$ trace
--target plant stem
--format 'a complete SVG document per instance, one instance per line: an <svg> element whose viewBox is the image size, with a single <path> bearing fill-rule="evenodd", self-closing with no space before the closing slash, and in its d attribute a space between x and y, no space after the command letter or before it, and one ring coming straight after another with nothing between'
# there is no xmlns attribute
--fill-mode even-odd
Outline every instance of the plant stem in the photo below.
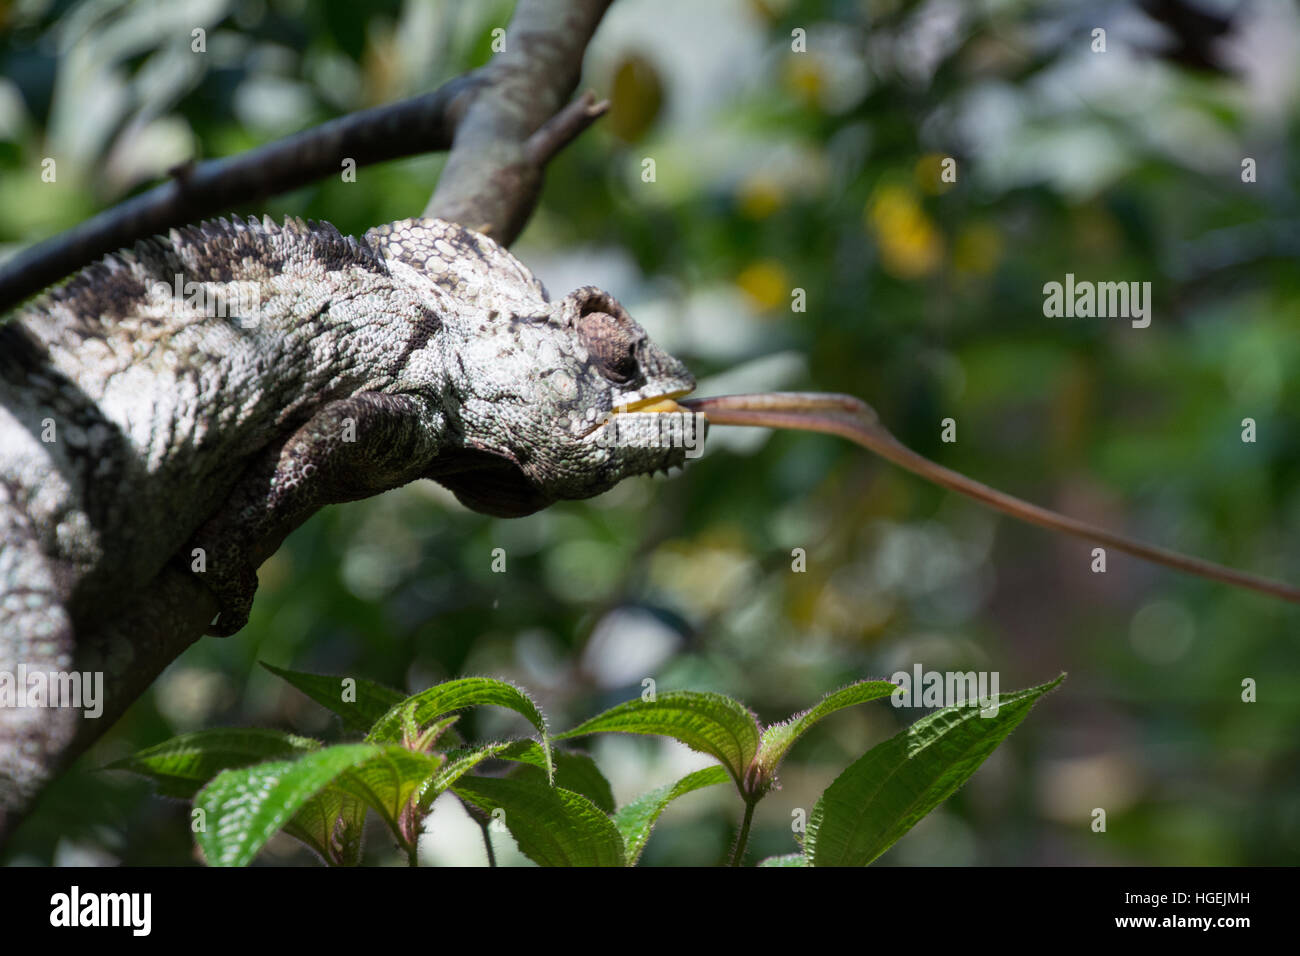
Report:
<svg viewBox="0 0 1300 956"><path fill-rule="evenodd" d="M403 840L407 850L407 866L420 866L420 830L416 829L415 833L407 840Z"/></svg>
<svg viewBox="0 0 1300 956"><path fill-rule="evenodd" d="M729 865L735 867L741 866L748 840L753 815L757 800L747 800L742 824L740 829Z"/></svg>
<svg viewBox="0 0 1300 956"><path fill-rule="evenodd" d="M489 827L490 823L480 820L478 820L483 837L487 855L489 867L496 867L497 865L493 847L490 836Z"/></svg>

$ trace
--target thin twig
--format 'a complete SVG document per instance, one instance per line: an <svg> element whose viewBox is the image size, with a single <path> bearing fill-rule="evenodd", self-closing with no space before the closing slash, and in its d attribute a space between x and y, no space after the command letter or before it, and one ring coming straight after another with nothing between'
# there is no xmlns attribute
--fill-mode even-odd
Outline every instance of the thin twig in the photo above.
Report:
<svg viewBox="0 0 1300 956"><path fill-rule="evenodd" d="M0 315L24 299L108 253L133 245L136 241L226 211L239 205L302 187L305 183L341 173L344 158L354 160L358 167L392 159L451 147L457 117L483 80L471 73L448 82L431 93L351 114L232 157L182 165L171 170L169 181L108 209L62 234L26 249L0 265Z"/></svg>
<svg viewBox="0 0 1300 956"><path fill-rule="evenodd" d="M594 93L588 91L562 109L529 137L525 144L525 153L529 160L540 167L545 165L566 146L585 130L597 119L608 111L610 104L608 100L597 101Z"/></svg>

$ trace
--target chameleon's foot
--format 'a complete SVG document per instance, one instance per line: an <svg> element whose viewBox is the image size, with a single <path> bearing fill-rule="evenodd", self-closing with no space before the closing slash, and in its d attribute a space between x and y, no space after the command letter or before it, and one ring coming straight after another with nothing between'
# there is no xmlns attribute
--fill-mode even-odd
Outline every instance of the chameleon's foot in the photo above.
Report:
<svg viewBox="0 0 1300 956"><path fill-rule="evenodd" d="M207 627L205 632L208 636L229 637L241 630L248 622L254 595L258 584L256 573L245 565L236 572L222 575L213 573L201 575L202 580L217 596L220 607L218 615Z"/></svg>
<svg viewBox="0 0 1300 956"><path fill-rule="evenodd" d="M207 627L205 631L206 636L221 637L229 637L241 630L248 623L250 602L248 606L243 608L223 607L216 618Z"/></svg>

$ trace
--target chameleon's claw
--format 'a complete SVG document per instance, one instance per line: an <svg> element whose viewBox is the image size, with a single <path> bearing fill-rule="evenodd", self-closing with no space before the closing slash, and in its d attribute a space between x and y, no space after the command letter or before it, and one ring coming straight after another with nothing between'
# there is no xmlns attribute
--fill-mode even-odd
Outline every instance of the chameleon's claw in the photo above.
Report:
<svg viewBox="0 0 1300 956"><path fill-rule="evenodd" d="M241 611L233 609L222 609L214 620L210 623L205 631L206 636L221 637L229 637L241 630L247 624L249 616L248 610Z"/></svg>
<svg viewBox="0 0 1300 956"><path fill-rule="evenodd" d="M258 584L256 573L250 568L245 566L233 573L219 574L214 570L198 576L208 586L217 597L221 610L205 630L205 635L217 637L229 637L241 630L248 623L254 595Z"/></svg>

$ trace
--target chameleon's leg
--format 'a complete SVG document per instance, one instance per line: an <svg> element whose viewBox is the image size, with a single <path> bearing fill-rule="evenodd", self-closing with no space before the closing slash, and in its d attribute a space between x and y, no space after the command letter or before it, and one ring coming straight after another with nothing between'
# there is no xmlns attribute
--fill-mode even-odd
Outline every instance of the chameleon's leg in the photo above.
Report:
<svg viewBox="0 0 1300 956"><path fill-rule="evenodd" d="M365 392L324 405L284 443L268 450L240 480L224 507L204 525L178 557L194 570L202 569L201 578L217 595L222 609L207 633L227 637L245 626L257 585L256 568L277 549L285 537L321 506L366 497L398 486L422 475L437 452L440 415L418 397Z"/></svg>
<svg viewBox="0 0 1300 956"><path fill-rule="evenodd" d="M20 665L30 674L69 671L74 665L74 634L53 567L41 549L37 534L19 501L16 488L0 482L0 616L0 674L7 675L14 697L9 706L0 698L0 833L7 832L12 815L20 812L55 771L50 758L65 751L74 735L81 712L74 708L58 706L18 706L17 695L24 694Z"/></svg>

